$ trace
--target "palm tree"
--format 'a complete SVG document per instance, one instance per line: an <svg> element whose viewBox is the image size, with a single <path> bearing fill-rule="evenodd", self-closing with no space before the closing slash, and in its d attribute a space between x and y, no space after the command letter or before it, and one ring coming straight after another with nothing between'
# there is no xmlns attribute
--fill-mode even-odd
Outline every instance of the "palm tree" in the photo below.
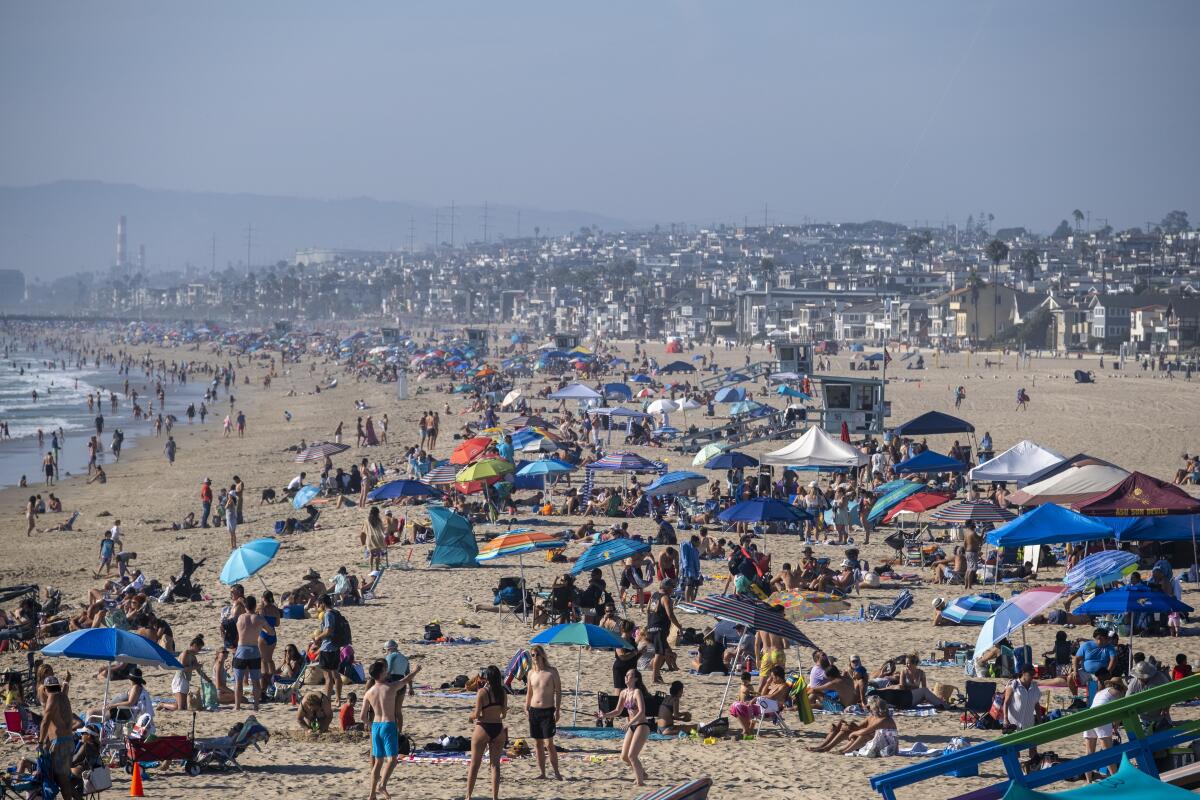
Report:
<svg viewBox="0 0 1200 800"><path fill-rule="evenodd" d="M998 265L1008 257L1009 251L1008 245L1004 242L998 239L994 239L985 247L985 253L992 264L992 280L995 281L995 277L998 270Z"/></svg>
<svg viewBox="0 0 1200 800"><path fill-rule="evenodd" d="M974 322L971 337L973 341L977 341L978 315L978 303L981 290L987 285L983 280L976 269L972 269L968 276L966 285L969 290L969 294L973 308L973 318Z"/></svg>
<svg viewBox="0 0 1200 800"><path fill-rule="evenodd" d="M1072 217L1074 218L1077 232L1079 231L1085 216L1083 212L1079 209L1075 209L1072 213Z"/></svg>

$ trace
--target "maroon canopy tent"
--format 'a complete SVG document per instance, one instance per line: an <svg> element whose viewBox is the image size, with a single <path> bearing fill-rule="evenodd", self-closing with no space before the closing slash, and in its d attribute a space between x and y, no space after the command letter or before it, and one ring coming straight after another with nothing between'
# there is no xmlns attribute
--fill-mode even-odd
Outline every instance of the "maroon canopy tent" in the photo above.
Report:
<svg viewBox="0 0 1200 800"><path fill-rule="evenodd" d="M1192 497L1176 486L1140 472L1133 472L1127 478L1106 491L1085 498L1072 504L1074 510L1085 515L1119 517L1154 516L1200 514L1200 500Z"/></svg>

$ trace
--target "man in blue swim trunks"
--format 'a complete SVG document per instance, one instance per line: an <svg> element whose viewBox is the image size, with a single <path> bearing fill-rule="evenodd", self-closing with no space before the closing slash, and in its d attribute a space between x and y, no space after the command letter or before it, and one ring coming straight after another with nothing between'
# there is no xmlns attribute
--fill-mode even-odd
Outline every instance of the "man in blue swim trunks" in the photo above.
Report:
<svg viewBox="0 0 1200 800"><path fill-rule="evenodd" d="M260 634L275 636L275 630L264 617L256 613L257 604L255 596L247 596L244 600L246 611L238 617L236 625L238 636L237 646L232 663L235 681L234 694L234 709L240 710L244 678L249 678L253 709L258 711L260 699L264 690L261 671L261 652L258 645Z"/></svg>
<svg viewBox="0 0 1200 800"><path fill-rule="evenodd" d="M400 753L399 740L399 730L396 720L396 696L400 689L408 686L420 671L420 667L414 668L405 678L389 683L388 661L381 659L373 662L368 672L374 682L364 695L360 717L365 720L370 712L372 721L371 730L371 743L372 747L370 800L376 800L379 796L389 798L386 785L395 767L397 757Z"/></svg>

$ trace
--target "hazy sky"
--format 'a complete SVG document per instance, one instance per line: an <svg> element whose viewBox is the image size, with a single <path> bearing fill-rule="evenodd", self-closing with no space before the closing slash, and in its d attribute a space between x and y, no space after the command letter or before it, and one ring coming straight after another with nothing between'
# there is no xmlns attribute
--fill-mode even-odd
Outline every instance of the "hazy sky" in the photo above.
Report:
<svg viewBox="0 0 1200 800"><path fill-rule="evenodd" d="M0 2L0 185L87 178L155 187L325 197L369 196L435 205L489 202L550 209L580 209L635 220L704 222L761 219L767 202L772 220L883 218L940 222L986 208L1002 223L1048 229L1077 206L1120 227L1157 219L1177 207L1200 219L1200 1L976 2L591 2L94 2Z"/></svg>

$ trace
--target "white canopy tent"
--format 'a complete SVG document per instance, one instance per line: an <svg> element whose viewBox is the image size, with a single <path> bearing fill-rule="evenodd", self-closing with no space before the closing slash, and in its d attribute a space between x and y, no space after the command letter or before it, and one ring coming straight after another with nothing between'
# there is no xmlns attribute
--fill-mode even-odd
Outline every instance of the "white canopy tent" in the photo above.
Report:
<svg viewBox="0 0 1200 800"><path fill-rule="evenodd" d="M1024 483L1037 474L1066 460L1065 456L1028 440L1023 440L992 459L977 466L968 472L969 479L975 481L987 481Z"/></svg>
<svg viewBox="0 0 1200 800"><path fill-rule="evenodd" d="M1066 505L1089 496L1105 492L1128 477L1129 472L1116 466L1095 460L1091 460L1067 468L1042 480L1028 485L1008 498L1013 505L1033 506L1045 503L1053 503Z"/></svg>
<svg viewBox="0 0 1200 800"><path fill-rule="evenodd" d="M818 426L812 426L802 436L786 447L765 454L761 460L762 464L799 468L818 469L822 468L837 469L860 467L868 462L868 457L852 446L831 436Z"/></svg>

